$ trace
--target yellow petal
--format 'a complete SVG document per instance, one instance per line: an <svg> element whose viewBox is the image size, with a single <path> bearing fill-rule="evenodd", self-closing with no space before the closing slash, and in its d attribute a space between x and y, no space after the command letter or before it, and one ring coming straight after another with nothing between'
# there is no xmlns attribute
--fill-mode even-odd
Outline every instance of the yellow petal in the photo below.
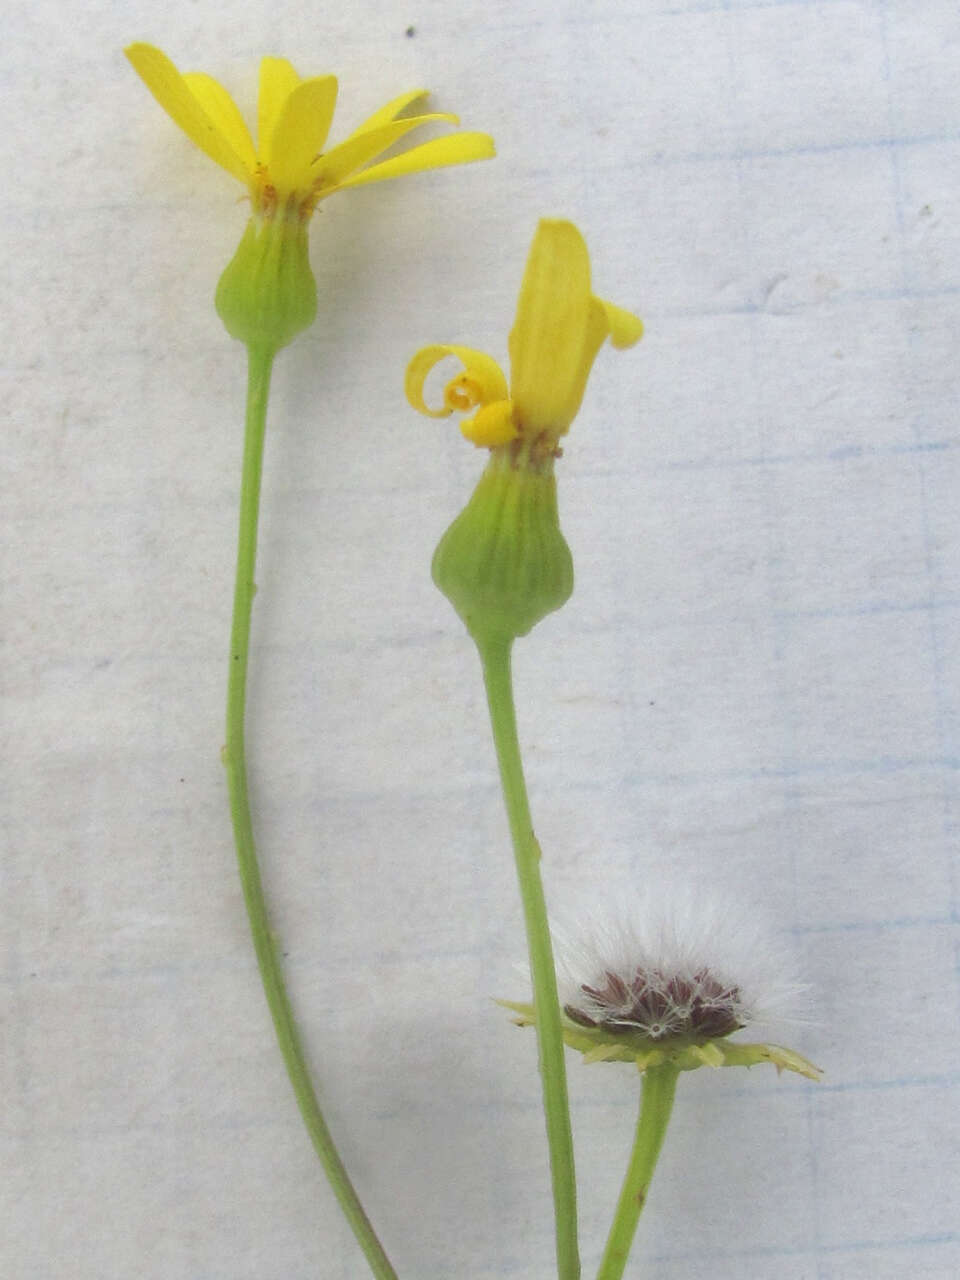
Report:
<svg viewBox="0 0 960 1280"><path fill-rule="evenodd" d="M427 96L428 90L418 89L401 95L387 103L363 122L350 136L368 131L395 120L401 113L415 102Z"/></svg>
<svg viewBox="0 0 960 1280"><path fill-rule="evenodd" d="M599 350L610 333L605 305L592 296L589 301L587 325L582 337L582 347L575 360L572 351L566 394L566 400L563 412L564 420L557 428L560 434L565 433L579 410L594 361Z"/></svg>
<svg viewBox="0 0 960 1280"><path fill-rule="evenodd" d="M400 155L372 166L338 184L340 189L391 179L421 171L490 158L495 155L494 142L488 135L477 133L457 133L427 142Z"/></svg>
<svg viewBox="0 0 960 1280"><path fill-rule="evenodd" d="M182 78L208 116L251 174L256 168L256 156L249 130L238 108L229 94L215 79L203 73L184 73Z"/></svg>
<svg viewBox="0 0 960 1280"><path fill-rule="evenodd" d="M258 131L257 135L259 154L264 164L269 164L271 142L274 129L284 104L300 82L299 76L289 61L283 58L263 57L260 66L258 101Z"/></svg>
<svg viewBox="0 0 960 1280"><path fill-rule="evenodd" d="M309 183L310 164L322 150L332 121L337 95L337 79L331 75L303 80L287 98L281 109L269 143L269 168L271 180L276 187L288 190L298 189Z"/></svg>
<svg viewBox="0 0 960 1280"><path fill-rule="evenodd" d="M636 315L605 300L598 299L605 312L611 343L615 348L624 349L633 346L643 335L644 329L643 322Z"/></svg>
<svg viewBox="0 0 960 1280"><path fill-rule="evenodd" d="M590 266L586 245L578 229L570 222L544 219L539 224L529 256L521 290L515 323L509 341L511 364L511 391L522 426L564 432L574 417L587 376L582 367L587 340L595 341L597 317L590 291ZM607 327L600 310L602 333L596 345L602 342Z"/></svg>
<svg viewBox="0 0 960 1280"><path fill-rule="evenodd" d="M513 403L507 399L484 404L474 417L461 423L461 431L464 436L478 447L494 448L507 443L519 435L513 416Z"/></svg>
<svg viewBox="0 0 960 1280"><path fill-rule="evenodd" d="M405 393L412 407L426 416L437 418L448 417L453 411L453 407L446 404L438 409L429 409L423 397L424 384L431 371L442 361L451 356L460 360L466 372L477 383L482 403L507 399L506 379L498 364L490 356L476 350L456 345L433 345L422 349L410 360L405 377Z"/></svg>
<svg viewBox="0 0 960 1280"><path fill-rule="evenodd" d="M639 318L627 311L601 299L591 296L588 321L578 365L570 384L567 411L569 415L568 426L579 410L595 357L608 336L615 347L626 348L635 344L642 337L643 326Z"/></svg>
<svg viewBox="0 0 960 1280"><path fill-rule="evenodd" d="M459 122L455 116L447 114L433 114L389 122L372 129L354 134L322 156L311 170L314 181L322 177L323 188L332 188L341 185L344 179L380 154L413 129L434 121Z"/></svg>
<svg viewBox="0 0 960 1280"><path fill-rule="evenodd" d="M139 43L128 46L125 52L131 63L155 98L190 139L214 161L243 182L249 181L250 173L242 158L224 135L218 124L211 118L171 60L160 50L150 45Z"/></svg>

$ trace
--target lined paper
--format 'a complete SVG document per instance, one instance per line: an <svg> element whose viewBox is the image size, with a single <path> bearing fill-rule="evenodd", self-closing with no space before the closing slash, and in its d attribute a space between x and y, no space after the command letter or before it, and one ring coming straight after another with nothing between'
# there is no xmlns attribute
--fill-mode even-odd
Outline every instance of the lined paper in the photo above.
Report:
<svg viewBox="0 0 960 1280"><path fill-rule="evenodd" d="M236 882L219 753L244 389L243 352L220 329L211 294L244 226L237 188L178 134L121 59L130 39L156 40L182 66L220 77L250 116L261 54L342 79L334 142L389 97L424 83L435 107L497 137L497 161L342 194L323 206L310 233L322 316L277 362L268 435L250 703L252 793L265 878L296 1007L342 1152L401 1277L548 1280L553 1238L533 1036L512 1027L492 997L524 998L522 929L475 652L428 575L434 544L468 497L483 462L450 423L419 420L402 401L402 369L419 344L460 341L502 358L536 218L571 216L588 238L597 293L643 313L648 334L635 352L602 351L559 470L561 518L577 564L574 599L516 647L517 706L549 901L558 910L634 896L669 874L742 899L768 924L775 954L810 987L797 1021L770 1031L825 1068L820 1086L764 1072L696 1072L685 1078L628 1274L667 1280L752 1276L792 1280L946 1280L960 1272L957 879L960 552L957 342L960 335L960 16L940 0L593 3L463 6L348 3L323 14L300 4L89 8L76 30L51 2L15 7L2 60L8 183L0 375L6 404L3 727L6 759L0 867L0 1259L3 1276L112 1280L352 1280L365 1270L312 1156L270 1034ZM627 1068L570 1061L585 1277L596 1269L632 1133L639 1084Z"/></svg>

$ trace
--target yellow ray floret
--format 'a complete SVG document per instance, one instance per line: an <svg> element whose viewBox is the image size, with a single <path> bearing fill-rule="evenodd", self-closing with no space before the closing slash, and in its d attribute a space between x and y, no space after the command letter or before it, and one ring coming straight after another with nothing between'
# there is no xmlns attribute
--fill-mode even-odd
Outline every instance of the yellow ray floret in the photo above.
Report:
<svg viewBox="0 0 960 1280"><path fill-rule="evenodd" d="M373 162L413 129L438 121L457 123L455 115L431 114L399 118L402 112L426 95L421 89L402 94L374 113L342 143L324 152L336 105L338 81L331 75L302 80L287 59L264 57L260 68L256 146L237 106L221 84L202 73L181 73L161 50L141 42L126 49L128 58L158 102L201 150L249 188L256 212L269 216L277 209L307 218L318 201L338 190L429 169L489 158L495 154L492 139L486 134L464 132L440 137L385 161Z"/></svg>
<svg viewBox="0 0 960 1280"><path fill-rule="evenodd" d="M257 107L257 139L265 164L269 158L271 141L282 107L300 82L300 77L287 59L274 57L263 57L260 65Z"/></svg>
<svg viewBox="0 0 960 1280"><path fill-rule="evenodd" d="M466 411L480 404L507 398L507 382L502 370L493 358L483 353L467 347L445 344L438 344L421 349L409 364L406 376L406 393L413 407L425 415L437 418L446 417L455 411ZM444 404L436 409L429 408L423 398L425 380L435 366L450 356L459 359L465 370L449 382L444 392Z"/></svg>
<svg viewBox="0 0 960 1280"><path fill-rule="evenodd" d="M591 294L589 257L584 239L572 222L542 219L535 235L520 293L516 318L508 341L512 369L508 394L504 374L492 358L468 348L436 345L424 349L415 356L407 369L406 394L411 406L431 417L445 416L454 411L478 410L462 427L463 433L476 444L492 449L519 437L543 441L550 448L569 428L579 408L594 358L607 337L616 348L630 347L642 337L643 323L632 313ZM425 380L436 364L449 355L459 358L465 370L447 385L442 409L428 409L423 396Z"/></svg>

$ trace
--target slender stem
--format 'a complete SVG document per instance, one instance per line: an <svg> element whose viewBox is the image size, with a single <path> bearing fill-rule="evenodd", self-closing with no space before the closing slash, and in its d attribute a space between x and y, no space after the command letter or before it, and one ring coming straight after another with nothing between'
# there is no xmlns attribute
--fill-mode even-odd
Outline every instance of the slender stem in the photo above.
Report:
<svg viewBox="0 0 960 1280"><path fill-rule="evenodd" d="M642 1099L632 1154L596 1280L618 1280L622 1277L632 1243L663 1142L672 1109L679 1070L673 1063L647 1068L643 1076Z"/></svg>
<svg viewBox="0 0 960 1280"><path fill-rule="evenodd" d="M255 589L254 580L266 410L274 351L249 348L247 406L227 702L226 747L224 753L239 872L261 978L278 1041L306 1129L337 1198L377 1280L397 1280L395 1272L372 1227L346 1171L320 1109L310 1077L302 1042L294 1019L268 916L252 829L245 755L245 707L251 614Z"/></svg>
<svg viewBox="0 0 960 1280"><path fill-rule="evenodd" d="M478 641L494 739L514 850L527 936L536 1015L536 1025L555 1214L558 1280L578 1280L580 1269L577 1236L576 1184L559 1003L551 940L539 865L540 852L532 825L518 741L511 675L511 641Z"/></svg>

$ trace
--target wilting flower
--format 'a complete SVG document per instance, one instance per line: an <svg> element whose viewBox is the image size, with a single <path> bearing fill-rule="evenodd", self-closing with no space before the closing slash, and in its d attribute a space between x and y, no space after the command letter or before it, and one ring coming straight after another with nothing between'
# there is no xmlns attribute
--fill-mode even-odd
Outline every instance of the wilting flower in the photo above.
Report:
<svg viewBox="0 0 960 1280"><path fill-rule="evenodd" d="M555 456L558 439L567 432L581 404L589 373L599 349L608 336L615 347L630 347L640 339L644 328L636 315L592 295L588 249L578 229L568 221L544 219L539 223L522 284L515 323L508 341L511 364L511 388L495 359L481 352L461 346L436 345L421 349L408 365L406 394L413 407L430 417L444 417L456 412L478 411L461 425L462 433L477 445L493 448L514 442L516 454L522 444L536 455ZM452 355L461 361L465 369L447 384L442 408L430 409L422 398L425 379L439 362Z"/></svg>
<svg viewBox="0 0 960 1280"><path fill-rule="evenodd" d="M438 344L418 351L406 369L406 395L413 408L431 417L476 411L460 428L469 440L490 450L491 457L468 505L444 535L433 559L433 577L478 641L505 642L527 633L539 620L565 603L573 588L572 558L558 523L554 467L560 437L566 433L580 405L593 361L607 336L615 346L628 347L640 338L643 326L636 316L591 294L589 254L582 236L572 222L541 220L528 259L513 330L510 335L511 385L493 357L466 347ZM442 408L431 409L424 400L424 384L433 367L453 355L464 367L447 385Z"/></svg>
<svg viewBox="0 0 960 1280"><path fill-rule="evenodd" d="M402 115L427 92L419 89L399 96L372 115L341 143L324 151L335 108L338 85L333 75L302 79L286 59L269 57L261 60L256 145L240 111L224 87L204 73L181 73L163 51L139 42L125 50L130 61L158 102L201 150L248 188L253 215L241 245L218 289L217 306L229 332L245 342L278 348L314 320L317 294L307 258L305 226L318 202L337 191L421 171L493 157L493 139L481 133L456 133L432 140L387 160L377 159L414 129L436 121L458 123L451 114Z"/></svg>
<svg viewBox="0 0 960 1280"><path fill-rule="evenodd" d="M684 1071L700 1066L753 1065L764 1061L818 1080L820 1071L796 1052L777 1045L741 1043L728 1037L756 1023L782 1019L782 1006L798 989L779 975L778 955L751 921L729 906L681 895L660 908L653 898L641 904L631 922L595 926L582 939L557 944L564 1037L569 1046L583 1052L585 1061L629 1061L642 1071L670 1061ZM535 1020L532 1005L505 1003L520 1015L520 1026Z"/></svg>

